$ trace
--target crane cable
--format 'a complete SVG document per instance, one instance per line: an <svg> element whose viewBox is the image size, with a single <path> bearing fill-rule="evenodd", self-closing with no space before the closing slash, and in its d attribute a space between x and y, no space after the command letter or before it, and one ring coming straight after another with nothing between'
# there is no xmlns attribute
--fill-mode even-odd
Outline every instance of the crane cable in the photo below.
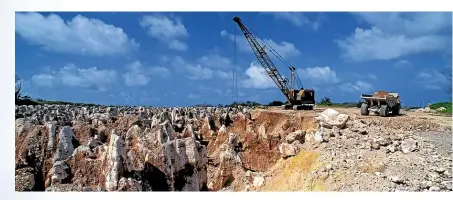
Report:
<svg viewBox="0 0 453 200"><path fill-rule="evenodd" d="M234 103L236 97L237 91L237 54L236 37L236 26L233 26L233 30L234 46L233 66L233 102L231 103Z"/></svg>

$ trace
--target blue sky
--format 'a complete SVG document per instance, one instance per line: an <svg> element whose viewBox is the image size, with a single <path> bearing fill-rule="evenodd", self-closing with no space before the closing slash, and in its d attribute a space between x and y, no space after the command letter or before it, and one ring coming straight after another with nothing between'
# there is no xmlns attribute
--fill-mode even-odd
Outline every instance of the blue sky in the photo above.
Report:
<svg viewBox="0 0 453 200"><path fill-rule="evenodd" d="M236 24L231 19L238 15L257 38L266 42L296 68L304 87L316 89L316 98L330 97L334 102L359 101L361 93L371 93L376 90L398 91L405 105L418 105L450 99L447 87L452 84L445 74L451 74L452 51L452 18L451 13L298 13L220 13L212 12L198 13L194 12L180 13L87 13L16 13L15 32L16 75L22 79L24 93L36 98L117 105L184 106L201 103L222 104L231 103L234 85L233 73L236 66L238 89L235 93L235 99L241 101L249 100L267 103L273 100L284 100L284 97L260 66ZM289 71L283 63L271 56L281 74L288 77ZM234 42L236 38L236 51Z"/></svg>

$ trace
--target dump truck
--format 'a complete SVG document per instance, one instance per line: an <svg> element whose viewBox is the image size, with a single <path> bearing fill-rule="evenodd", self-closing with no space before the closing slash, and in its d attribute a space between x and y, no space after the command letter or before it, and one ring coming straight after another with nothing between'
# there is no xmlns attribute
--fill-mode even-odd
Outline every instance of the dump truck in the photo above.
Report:
<svg viewBox="0 0 453 200"><path fill-rule="evenodd" d="M372 95L366 94L362 94L361 97L364 101L361 105L361 115L369 115L370 112L374 112L376 114L382 116L380 117L385 117L391 115L399 115L400 111L400 98L398 93L393 92L377 91Z"/></svg>

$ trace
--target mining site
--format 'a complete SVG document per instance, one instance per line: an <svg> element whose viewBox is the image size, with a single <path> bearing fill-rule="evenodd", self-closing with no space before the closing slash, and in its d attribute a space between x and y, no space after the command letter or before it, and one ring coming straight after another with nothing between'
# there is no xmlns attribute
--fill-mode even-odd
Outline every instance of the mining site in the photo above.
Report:
<svg viewBox="0 0 453 200"><path fill-rule="evenodd" d="M451 116L437 115L421 110L402 110L398 116L382 117L374 115L362 116L359 108L331 108L315 106L314 110L283 110L273 107L260 108L244 107L180 107L172 108L51 105L16 106L15 138L15 191L452 191L452 151Z"/></svg>

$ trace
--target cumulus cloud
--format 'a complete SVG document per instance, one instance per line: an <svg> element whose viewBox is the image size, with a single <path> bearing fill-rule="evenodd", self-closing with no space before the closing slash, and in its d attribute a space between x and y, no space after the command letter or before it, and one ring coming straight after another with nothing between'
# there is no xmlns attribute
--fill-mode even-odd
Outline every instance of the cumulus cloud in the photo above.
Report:
<svg viewBox="0 0 453 200"><path fill-rule="evenodd" d="M358 13L357 15L363 21L372 26L368 29L356 28L353 34L344 39L335 41L343 53L343 57L355 61L380 60L390 60L405 56L429 52L442 51L446 49L451 43L451 36L441 32L451 28L451 13Z"/></svg>
<svg viewBox="0 0 453 200"><path fill-rule="evenodd" d="M426 70L422 71L416 76L416 80L421 84L422 84L425 89L432 90L439 90L444 89L450 87L452 83L447 74L442 73L437 71L437 70L432 69L430 70ZM450 73L451 75L451 70Z"/></svg>
<svg viewBox="0 0 453 200"><path fill-rule="evenodd" d="M77 67L73 64L69 64L56 71L53 71L49 73L45 73L37 74L32 76L32 81L39 86L51 87L57 84L62 84L66 86L73 87L77 87L90 88L95 87L101 91L105 91L109 85L115 82L117 78L117 74L116 71L107 69L98 69L97 67L85 68L87 69Z"/></svg>
<svg viewBox="0 0 453 200"><path fill-rule="evenodd" d="M313 21L309 19L301 12L266 12L266 14L268 14L273 15L275 19L277 19L286 20L290 22L294 25L300 27L304 26L308 26L312 28L314 30L318 30L321 26L321 21L319 17L318 18L318 19Z"/></svg>
<svg viewBox="0 0 453 200"><path fill-rule="evenodd" d="M49 74L37 74L32 76L32 83L33 81L36 85L44 87L52 87L56 79L53 75Z"/></svg>
<svg viewBox="0 0 453 200"><path fill-rule="evenodd" d="M199 63L204 66L212 68L227 69L231 69L233 66L230 60L230 59L220 56L216 54L210 54L212 55L202 56L202 57L198 59L198 63Z"/></svg>
<svg viewBox="0 0 453 200"><path fill-rule="evenodd" d="M278 43L270 39L266 39L262 40L258 38L257 37L258 41L264 41L266 45L271 47L279 54L283 57L286 58L293 57L299 55L300 55L300 51L296 48L294 44L286 41L281 41L283 42ZM239 50L240 51L246 53L253 53L253 52L247 41L244 37L243 35L236 35L236 43ZM233 42L234 42L234 35L223 29L220 33L221 37L229 40ZM268 54L273 55L273 54L269 52L268 48L266 48Z"/></svg>
<svg viewBox="0 0 453 200"><path fill-rule="evenodd" d="M151 79L151 76L154 76L167 77L171 76L171 71L168 69L164 67L146 67L139 61L134 61L134 62L126 66L127 71L123 76L126 85L129 86L141 86L148 85Z"/></svg>
<svg viewBox="0 0 453 200"><path fill-rule="evenodd" d="M24 39L32 44L40 46L46 50L55 52L76 54L101 56L108 55L125 54L138 48L139 44L134 41L134 39L130 39L123 29L107 24L102 21L97 19L87 18L81 15L77 15L69 21L65 22L61 17L55 14L50 14L46 16L39 13L15 13L15 32Z"/></svg>
<svg viewBox="0 0 453 200"><path fill-rule="evenodd" d="M423 35L430 34L447 29L451 29L452 21L452 16L450 12L405 12L401 13L397 12L359 12L354 14L367 23L379 28L386 32L395 33L399 33L410 36Z"/></svg>
<svg viewBox="0 0 453 200"><path fill-rule="evenodd" d="M229 63L229 60L220 56L216 55L212 55L210 56L204 56L196 60L198 61L193 63L185 60L181 56L176 56L170 63L174 68L181 69L182 66L188 79L195 80L207 80L215 78L224 79L232 79L232 72L228 71L225 64ZM221 61L219 66L219 63L215 63L215 61ZM222 66L222 61L223 63L224 66Z"/></svg>
<svg viewBox="0 0 453 200"><path fill-rule="evenodd" d="M275 84L273 81L267 74L264 68L254 63L251 63L250 67L245 71L245 73L247 77L245 80L243 80L241 85L246 88L263 89L273 88L277 86Z"/></svg>
<svg viewBox="0 0 453 200"><path fill-rule="evenodd" d="M151 37L156 39L167 45L171 49L176 50L183 51L188 49L188 45L183 41L189 36L188 32L181 19L173 16L168 16L161 14L156 14L152 15L148 15L143 17L140 21L140 26L147 30L147 34Z"/></svg>
<svg viewBox="0 0 453 200"><path fill-rule="evenodd" d="M363 81L359 80L354 83L343 83L338 86L341 91L345 92L356 93L354 92L366 93L371 92L373 91L373 87L370 83Z"/></svg>
<svg viewBox="0 0 453 200"><path fill-rule="evenodd" d="M444 36L430 35L410 38L402 34L393 34L384 32L378 28L374 27L371 29L366 30L359 28L356 29L354 34L344 40L338 40L337 43L340 48L343 52L343 56L348 59L355 61L378 60L389 60L408 55L429 52L441 50L447 47L448 37Z"/></svg>
<svg viewBox="0 0 453 200"><path fill-rule="evenodd" d="M340 80L337 76L336 72L329 67L330 66L326 66L324 67L313 67L297 69L296 72L300 78L304 81L308 81L311 84L317 85L322 84L334 84L339 82Z"/></svg>

